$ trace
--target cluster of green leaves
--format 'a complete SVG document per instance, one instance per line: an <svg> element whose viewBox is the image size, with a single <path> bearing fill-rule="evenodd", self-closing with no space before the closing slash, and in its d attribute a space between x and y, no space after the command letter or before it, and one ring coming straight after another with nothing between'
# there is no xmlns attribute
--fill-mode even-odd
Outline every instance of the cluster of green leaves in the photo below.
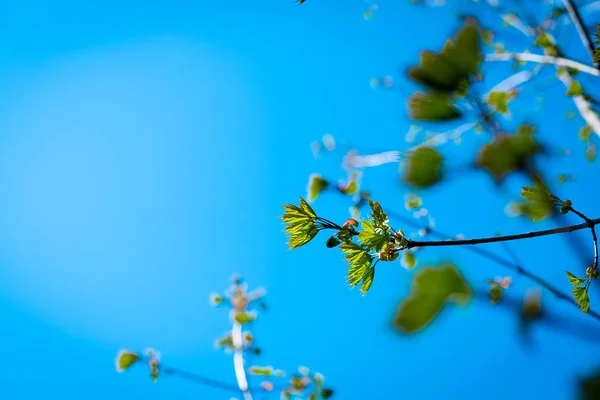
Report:
<svg viewBox="0 0 600 400"><path fill-rule="evenodd" d="M534 183L535 187L523 187L521 194L525 201L515 203L512 205L514 210L518 213L532 219L533 222L537 222L553 214L556 206L560 206L563 214L569 211L569 207L571 204L570 199L564 202L551 194L550 193L545 185L541 181L537 180Z"/></svg>
<svg viewBox="0 0 600 400"><path fill-rule="evenodd" d="M590 303L588 291L592 279L599 279L599 274L597 269L597 265L595 265L587 268L585 277L580 278L576 276L568 271L565 271L573 288L572 294L576 301L582 312L587 313L590 307Z"/></svg>
<svg viewBox="0 0 600 400"><path fill-rule="evenodd" d="M154 349L145 349L145 356L122 348L118 353L115 361L117 372L123 372L139 362L146 361L149 367L150 377L153 381L157 381L159 377L159 361L160 355Z"/></svg>
<svg viewBox="0 0 600 400"><path fill-rule="evenodd" d="M340 247L348 265L347 282L353 287L360 285L362 294L366 294L370 288L374 280L376 264L380 261L393 261L397 259L399 251L405 249L408 243L402 231L394 232L389 224L389 218L378 202L367 199L371 211L368 219L363 219L360 224L362 229L358 230L358 221L349 218L343 226L336 225L317 216L310 206L301 198L299 207L289 204L284 206L285 214L281 216L285 226L285 231L293 235L297 232L306 232L312 230L316 234L309 236L302 233L301 240L293 237L291 242L299 245L291 248L299 247L309 242L319 231L314 227L315 221L322 221L338 231L325 242L328 248ZM352 240L356 237L357 241Z"/></svg>
<svg viewBox="0 0 600 400"><path fill-rule="evenodd" d="M332 398L334 394L334 390L324 386L324 376L317 372L312 372L306 367L299 367L298 372L292 375L289 380L289 385L281 390L280 397L283 400L288 400L304 398L308 400L327 399ZM270 366L253 366L249 368L248 372L253 375L261 376L267 379L282 378L287 374L282 370L274 369ZM265 380L261 385L264 389L268 391L272 390L274 386L270 380Z"/></svg>
<svg viewBox="0 0 600 400"><path fill-rule="evenodd" d="M472 21L467 21L463 27L458 31L453 39L448 40L440 52L422 51L419 65L410 68L408 75L411 79L429 88L428 92L417 92L408 101L410 116L413 120L436 121L449 121L460 117L461 113L455 103L456 99L464 97L468 91L470 78L477 76L482 58L479 41L479 33L476 24Z"/></svg>
<svg viewBox="0 0 600 400"><path fill-rule="evenodd" d="M323 229L339 229L340 227L326 220L319 218L306 200L300 197L300 206L290 204L284 205L285 214L280 217L284 222L285 226L285 230L289 238L288 243L290 250L298 248L309 242Z"/></svg>
<svg viewBox="0 0 600 400"><path fill-rule="evenodd" d="M403 333L412 334L419 332L431 323L448 303L453 303L463 306L469 302L472 296L471 288L461 275L453 264L445 263L438 266L428 266L422 267L413 275L410 295L400 303L393 321L394 326Z"/></svg>

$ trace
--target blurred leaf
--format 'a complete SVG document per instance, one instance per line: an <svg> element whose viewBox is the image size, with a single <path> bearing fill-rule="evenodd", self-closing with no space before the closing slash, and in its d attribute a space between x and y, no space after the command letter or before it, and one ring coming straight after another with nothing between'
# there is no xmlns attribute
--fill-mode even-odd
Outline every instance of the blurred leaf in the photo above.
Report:
<svg viewBox="0 0 600 400"><path fill-rule="evenodd" d="M588 125L586 125L580 129L579 132L579 138L583 141L588 141L590 138L592 132L593 132L592 128Z"/></svg>
<svg viewBox="0 0 600 400"><path fill-rule="evenodd" d="M413 275L410 296L402 301L397 311L394 321L394 326L404 333L413 334L419 332L431 323L443 308L446 303L451 302L466 306L471 297L471 290L453 264L445 263L438 267L431 266L423 267Z"/></svg>
<svg viewBox="0 0 600 400"><path fill-rule="evenodd" d="M553 43L549 36L544 32L540 34L539 34L535 40L534 43L535 46L539 46L543 48L546 55L554 56L556 55L558 51L556 47Z"/></svg>
<svg viewBox="0 0 600 400"><path fill-rule="evenodd" d="M578 81L572 80L570 85L566 93L567 96L581 96L584 94L583 89L581 85Z"/></svg>
<svg viewBox="0 0 600 400"><path fill-rule="evenodd" d="M497 305L500 301L503 296L503 288L496 282L492 281L488 281L488 282L491 286L488 292L489 298L492 305Z"/></svg>
<svg viewBox="0 0 600 400"><path fill-rule="evenodd" d="M326 388L322 390L321 395L321 396L324 400L332 398L334 394L334 392L332 389Z"/></svg>
<svg viewBox="0 0 600 400"><path fill-rule="evenodd" d="M318 174L311 174L309 178L309 182L307 186L307 196L309 203L315 200L321 192L328 188L329 182L324 179Z"/></svg>
<svg viewBox="0 0 600 400"><path fill-rule="evenodd" d="M527 129L521 129L515 134L498 134L493 138L491 143L484 145L480 150L476 161L476 165L490 173L497 183L501 182L507 174L517 170L522 170L526 168L530 159L540 151L540 147L533 137L532 133Z"/></svg>
<svg viewBox="0 0 600 400"><path fill-rule="evenodd" d="M413 252L409 250L405 250L402 252L402 256L401 265L405 268L409 270L414 268L417 264L417 260Z"/></svg>
<svg viewBox="0 0 600 400"><path fill-rule="evenodd" d="M530 321L536 319L541 316L542 308L541 299L541 295L539 291L532 291L525 296L524 299L521 312L521 319L524 321Z"/></svg>
<svg viewBox="0 0 600 400"><path fill-rule="evenodd" d="M489 95L488 103L493 110L501 114L505 115L509 113L508 102L510 101L511 97L508 92L502 91L492 91Z"/></svg>
<svg viewBox="0 0 600 400"><path fill-rule="evenodd" d="M515 204L518 213L532 219L533 222L537 222L553 214L555 210L555 206L559 201L557 198L550 194L544 183L538 180L535 180L535 188L523 187L521 194L526 200Z"/></svg>
<svg viewBox="0 0 600 400"><path fill-rule="evenodd" d="M422 93L424 92L416 92L409 98L408 105L410 118L414 120L435 121L446 121L459 118L462 115L454 104L454 100L449 94L438 92Z"/></svg>
<svg viewBox="0 0 600 400"><path fill-rule="evenodd" d="M447 41L440 53L428 51L423 51L421 54L420 64L411 68L408 73L410 78L434 90L450 92L454 91L460 88L464 91L464 86L470 75L476 75L481 61L481 53L479 45L479 34L476 25L468 22L456 34L454 38Z"/></svg>
<svg viewBox="0 0 600 400"><path fill-rule="evenodd" d="M270 366L253 366L249 367L248 372L253 375L266 376L271 376L273 373L273 368Z"/></svg>
<svg viewBox="0 0 600 400"><path fill-rule="evenodd" d="M256 316L249 313L243 312L239 313L236 313L234 317L235 321L242 325L247 324L255 320Z"/></svg>
<svg viewBox="0 0 600 400"><path fill-rule="evenodd" d="M409 154L406 160L406 171L403 178L404 182L413 187L418 188L424 188L432 185L438 182L442 176L442 157L438 151L431 147L420 147Z"/></svg>
<svg viewBox="0 0 600 400"><path fill-rule="evenodd" d="M123 372L137 362L141 358L136 353L125 350L121 350L117 355L116 366L118 372Z"/></svg>
<svg viewBox="0 0 600 400"><path fill-rule="evenodd" d="M587 377L579 380L579 395L578 399L585 400L595 400L600 399L600 370L594 371L594 373Z"/></svg>

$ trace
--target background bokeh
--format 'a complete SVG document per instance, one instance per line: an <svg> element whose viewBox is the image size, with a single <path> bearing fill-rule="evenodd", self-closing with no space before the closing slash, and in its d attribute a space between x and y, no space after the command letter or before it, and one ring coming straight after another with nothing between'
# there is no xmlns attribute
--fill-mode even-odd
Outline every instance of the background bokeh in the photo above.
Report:
<svg viewBox="0 0 600 400"><path fill-rule="evenodd" d="M265 286L270 307L253 330L264 352L259 362L290 370L304 364L323 373L339 399L430 399L573 398L578 378L600 363L600 325L545 293L542 300L556 313L565 314L565 329L535 326L533 345L525 346L519 338L514 310L475 301L465 309L448 308L426 332L407 338L392 329L391 319L399 300L408 293L411 275L396 263L379 267L372 290L364 297L346 285L343 256L317 242L288 253L280 220L281 205L304 195L309 173L321 172L334 179L344 176L335 157L315 162L308 146L326 132L364 149L402 150L409 126L403 94L414 89L402 76L406 67L417 61L420 49L438 49L460 24L449 10L412 7L409 2L382 1L373 21L362 18L366 3L311 0L297 8L292 1L91 1L32 1L5 3L0 18L0 226L0 399L226 399L234 395L168 377L152 384L144 367L117 375L113 362L118 348L142 349L150 345L162 352L164 363L234 383L231 358L214 349L214 340L229 329L227 311L209 307L208 294L227 288L231 274L242 273L251 288ZM529 222L505 216L504 207L527 181L519 176L509 178L500 192L486 174L463 170L486 137L472 135L461 145L442 148L450 167L447 181L421 194L439 229L472 237L532 229ZM573 148L573 157L540 159L542 170L565 197L591 216L598 217L598 165L586 162L577 133L583 122L565 117L574 108L560 85L544 91L544 106L513 109L513 121L526 118L540 126L539 138L557 148ZM583 273L580 257L563 239L550 237L510 244L525 266L569 292L563 269ZM455 262L469 281L485 290L484 281L508 272L460 248L428 249L419 254L419 265L447 260ZM399 184L397 165L387 165L366 172L363 184L384 207L403 212L405 188ZM334 195L316 201L318 213L343 221L348 217L348 203ZM368 85L371 76L394 75L399 91L375 91ZM515 275L510 292L518 297L534 285ZM577 180L560 187L554 177L561 172L576 173ZM488 70L491 81L508 75L510 65ZM588 231L571 234L591 253ZM599 291L591 291L592 309L600 302ZM535 227L554 226L549 220Z"/></svg>

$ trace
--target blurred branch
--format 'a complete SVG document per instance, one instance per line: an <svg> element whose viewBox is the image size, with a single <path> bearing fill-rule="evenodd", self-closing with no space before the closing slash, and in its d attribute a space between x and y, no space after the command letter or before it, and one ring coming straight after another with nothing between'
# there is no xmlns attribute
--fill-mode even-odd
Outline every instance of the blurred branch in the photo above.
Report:
<svg viewBox="0 0 600 400"><path fill-rule="evenodd" d="M589 54L592 60L595 60L595 51L594 47L592 43L590 34L584 24L578 9L572 0L562 0L571 20L575 26L582 42ZM594 61L594 65L597 69L600 67L599 63Z"/></svg>
<svg viewBox="0 0 600 400"><path fill-rule="evenodd" d="M600 70L576 61L560 57L547 56L529 53L525 52L526 53L508 53L486 54L485 61L506 61L515 60L535 62L537 63L552 64L559 66L572 68L596 76L600 76Z"/></svg>
<svg viewBox="0 0 600 400"><path fill-rule="evenodd" d="M232 338L234 349L234 354L233 358L234 364L234 370L239 389L241 390L245 400L252 400L252 396L249 390L244 363L243 347L242 326L241 324L234 320L232 330Z"/></svg>

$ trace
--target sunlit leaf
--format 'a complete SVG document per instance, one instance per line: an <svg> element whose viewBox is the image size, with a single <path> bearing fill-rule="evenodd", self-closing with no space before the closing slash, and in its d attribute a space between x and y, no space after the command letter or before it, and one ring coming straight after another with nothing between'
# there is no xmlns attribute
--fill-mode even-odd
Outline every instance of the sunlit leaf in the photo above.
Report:
<svg viewBox="0 0 600 400"><path fill-rule="evenodd" d="M349 268L347 276L347 283L353 287L356 287L363 279L365 277L369 279L370 270L373 259L373 255L372 257L365 248L353 242L347 241L341 247L342 252L345 254L345 258L348 264ZM371 275L370 279L373 279Z"/></svg>
<svg viewBox="0 0 600 400"><path fill-rule="evenodd" d="M300 247L311 241L318 233L321 227L317 225L317 217L315 212L303 198L300 198L300 207L289 203L283 206L285 213L280 217L283 221L285 226L285 231L288 235L288 243L290 250Z"/></svg>
<svg viewBox="0 0 600 400"><path fill-rule="evenodd" d="M454 265L446 263L437 267L431 266L423 267L413 275L410 295L402 301L397 311L394 321L394 326L404 333L413 334L422 330L432 322L447 303L452 302L464 306L471 298L471 289L456 269Z"/></svg>
<svg viewBox="0 0 600 400"><path fill-rule="evenodd" d="M424 188L432 185L436 183L441 179L443 162L442 157L438 151L431 147L424 146L417 149L408 155L403 166L405 170L403 181L412 187L417 188Z"/></svg>
<svg viewBox="0 0 600 400"><path fill-rule="evenodd" d="M402 253L401 265L405 268L409 270L414 268L416 266L417 262L414 252L413 252L409 250L404 250Z"/></svg>
<svg viewBox="0 0 600 400"><path fill-rule="evenodd" d="M362 245L370 250L376 251L380 251L384 245L390 241L390 234L384 231L376 232L376 229L372 222L368 221L361 221L362 229L358 235L358 239Z"/></svg>

